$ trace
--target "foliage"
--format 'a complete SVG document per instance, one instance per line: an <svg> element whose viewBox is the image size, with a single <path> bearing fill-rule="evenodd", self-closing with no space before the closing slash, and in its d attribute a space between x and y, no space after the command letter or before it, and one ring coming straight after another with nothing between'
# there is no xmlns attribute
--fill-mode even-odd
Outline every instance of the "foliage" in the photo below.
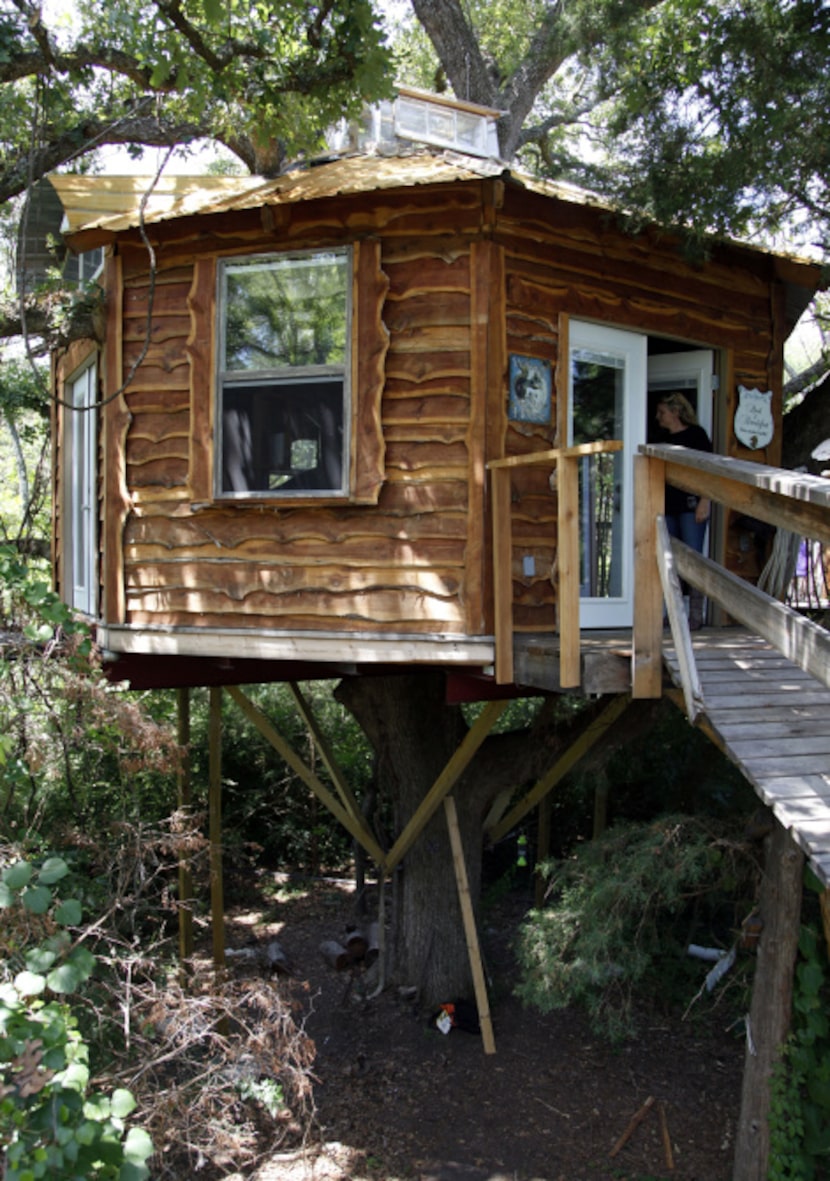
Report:
<svg viewBox="0 0 830 1181"><path fill-rule="evenodd" d="M4 977L0 986L0 1055L6 1081L0 1088L0 1137L6 1181L32 1181L44 1177L52 1181L117 1178L121 1181L140 1181L150 1175L145 1163L153 1145L142 1128L126 1129L126 1119L136 1106L130 1091L119 1087L109 1095L90 1090L89 1052L66 997L73 994L90 978L96 959L79 939L73 942L69 929L80 925L83 908L76 898L60 898L54 888L70 871L63 858L50 857L38 868L23 859L7 867L0 878L0 908L4 913Z"/></svg>
<svg viewBox="0 0 830 1181"><path fill-rule="evenodd" d="M247 885L250 877L246 853L253 852L258 862L314 873L346 865L352 854L351 838L331 818L325 808L234 704L223 710L222 766L223 778L223 827L226 846L225 863L230 887L237 881L235 870L243 873L242 885ZM364 798L372 781L373 759L367 740L345 708L333 699L330 681L305 682L299 687L329 745L337 764L358 799ZM333 791L330 776L300 715L289 685L276 684L246 687L246 693L311 770ZM192 768L194 799L206 800L208 772L206 761L208 716L205 696L193 695Z"/></svg>
<svg viewBox="0 0 830 1181"><path fill-rule="evenodd" d="M830 1152L830 997L830 972L827 943L817 932L817 924L802 926L799 942L799 960L795 972L790 1037L783 1056L776 1067L771 1086L769 1180L774 1181L811 1181L826 1176ZM824 888L807 872L815 893L822 893Z"/></svg>
<svg viewBox="0 0 830 1181"><path fill-rule="evenodd" d="M0 358L0 540L14 541L22 548L32 550L34 538L43 541L48 538L51 525L48 504L49 483L48 479L49 431L48 405L45 394L45 378L40 378L28 363L13 358Z"/></svg>
<svg viewBox="0 0 830 1181"><path fill-rule="evenodd" d="M571 859L542 869L549 880L546 906L531 913L523 926L518 949L523 975L517 994L526 1002L546 1011L576 1004L585 1008L595 1029L615 1041L635 1033L637 1003L662 1004L679 992L688 996L695 969L684 958L688 942L732 942L742 905L748 914L754 894L756 867L748 850L724 827L675 813L648 823L620 823L592 842L580 847Z"/></svg>
<svg viewBox="0 0 830 1181"><path fill-rule="evenodd" d="M383 93L388 62L383 33L369 0L340 0L311 6L299 0L230 0L221 4L211 0L82 0L70 10L48 12L39 5L2 0L0 16L0 202L24 190L31 181L64 164L85 158L103 143L166 146L209 136L225 144L249 166L280 163L286 150L295 152L318 144L326 127L341 117L355 114L365 98Z"/></svg>
<svg viewBox="0 0 830 1181"><path fill-rule="evenodd" d="M606 63L608 83L618 95L604 140L619 162L613 188L634 208L662 222L694 224L697 229L737 235L760 229L772 233L784 225L793 234L805 217L820 229L826 247L829 186L827 109L830 93L826 65L830 48L830 12L822 0L755 0L741 4L710 0L704 4L676 0L661 5L644 19L638 39Z"/></svg>
<svg viewBox="0 0 830 1181"><path fill-rule="evenodd" d="M828 236L828 95L827 57L830 46L830 12L822 0L705 0L575 0L567 5L535 0L412 0L413 7L433 46L431 62L420 31L410 34L399 55L409 77L423 85L446 79L457 96L501 110L500 139L505 159L519 154L525 164L546 176L578 182L618 201L637 216L693 228L697 245L704 233L740 235L752 230L796 232L807 217L826 248Z"/></svg>
<svg viewBox="0 0 830 1181"><path fill-rule="evenodd" d="M164 815L170 777L178 766L180 752L169 726L156 722L142 707L141 699L109 684L103 676L87 623L76 617L41 578L8 547L0 547L0 626L4 659L0 663L0 731L4 736L5 759L0 766L0 808L7 832L31 833L38 829L54 834L62 827L83 827L94 819L99 831L110 821L136 817L151 798L157 815Z"/></svg>

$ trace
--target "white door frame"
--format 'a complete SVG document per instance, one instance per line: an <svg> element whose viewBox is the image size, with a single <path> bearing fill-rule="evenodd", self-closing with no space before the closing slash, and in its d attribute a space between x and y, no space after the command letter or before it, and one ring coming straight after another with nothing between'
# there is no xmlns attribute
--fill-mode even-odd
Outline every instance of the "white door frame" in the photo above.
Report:
<svg viewBox="0 0 830 1181"><path fill-rule="evenodd" d="M97 614L98 576L97 546L98 540L97 450L97 357L93 356L65 382L65 395L63 444L64 448L64 560L65 564L64 593L70 606L85 615L93 617Z"/></svg>
<svg viewBox="0 0 830 1181"><path fill-rule="evenodd" d="M647 371L647 335L585 321L571 320L569 328L568 398L568 444L573 443L573 358L575 353L607 360L623 373L623 405L622 428L623 441L621 481L621 535L614 547L621 554L620 589L613 597L582 597L580 601L580 629L587 629L631 627L633 620L633 457L639 445L645 441L645 422Z"/></svg>

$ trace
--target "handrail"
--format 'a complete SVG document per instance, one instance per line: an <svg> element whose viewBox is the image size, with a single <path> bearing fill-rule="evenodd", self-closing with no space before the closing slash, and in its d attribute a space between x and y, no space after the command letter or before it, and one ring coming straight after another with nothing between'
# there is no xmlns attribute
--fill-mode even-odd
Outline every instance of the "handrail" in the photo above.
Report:
<svg viewBox="0 0 830 1181"><path fill-rule="evenodd" d="M632 690L634 697L659 697L662 677L662 588L659 576L660 563L676 567L676 575L725 608L729 615L769 641L791 661L830 686L830 637L825 629L674 539L669 552L658 541L658 520L664 514L664 490L666 482L773 525L830 543L830 480L666 444L641 446L635 460L635 608L634 612Z"/></svg>
<svg viewBox="0 0 830 1181"><path fill-rule="evenodd" d="M486 464L492 475L493 564L495 657L495 681L500 684L510 684L514 680L512 565L512 532L510 472L517 468L546 464L557 467L557 564L559 580L558 606L560 643L560 683L563 688L578 687L581 679L579 614L579 568L578 461L587 456L620 451L624 444L618 440L599 440L593 442L497 459Z"/></svg>

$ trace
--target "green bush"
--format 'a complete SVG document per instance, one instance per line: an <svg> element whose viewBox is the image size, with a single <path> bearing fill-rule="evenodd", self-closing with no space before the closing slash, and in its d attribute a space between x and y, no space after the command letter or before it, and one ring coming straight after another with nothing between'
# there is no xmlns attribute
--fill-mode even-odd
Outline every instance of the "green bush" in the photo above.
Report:
<svg viewBox="0 0 830 1181"><path fill-rule="evenodd" d="M771 1087L769 1181L813 1181L830 1176L830 1018L830 969L827 944L819 934L817 923L802 926L799 941L799 956L794 977L791 1032L784 1054L775 1071ZM809 873L807 879L818 894L824 887Z"/></svg>
<svg viewBox="0 0 830 1181"><path fill-rule="evenodd" d="M662 1005L692 993L700 965L686 957L687 943L707 941L723 947L734 941L734 931L751 906L757 869L748 849L730 836L727 829L690 817L672 814L646 824L622 823L609 830L599 839L581 846L572 859L542 867L549 879L547 905L530 913L520 933L518 949L523 976L517 995L544 1012L574 1004L585 1008L595 1030L616 1041L635 1033L637 1002Z"/></svg>
<svg viewBox="0 0 830 1181"><path fill-rule="evenodd" d="M5 1181L106 1181L140 1181L150 1175L145 1162L153 1150L148 1136L139 1128L126 1129L126 1119L136 1105L130 1092L121 1088L108 1095L90 1091L89 1052L68 999L91 977L96 958L68 931L81 922L81 905L75 898L60 898L55 887L70 871L65 860L53 856L39 867L21 860L7 867L0 876L0 908L3 912L5 977L0 983L0 1061L4 1070L0 1089L0 1139Z"/></svg>

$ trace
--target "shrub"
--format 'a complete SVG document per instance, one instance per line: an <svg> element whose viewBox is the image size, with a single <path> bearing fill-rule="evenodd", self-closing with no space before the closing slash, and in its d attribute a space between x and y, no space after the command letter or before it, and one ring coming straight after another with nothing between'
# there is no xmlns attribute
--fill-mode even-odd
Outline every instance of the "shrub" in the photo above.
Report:
<svg viewBox="0 0 830 1181"><path fill-rule="evenodd" d="M107 1178L138 1181L150 1175L145 1163L153 1148L148 1136L140 1128L126 1129L126 1120L136 1104L127 1089L116 1089L111 1095L90 1091L89 1053L68 999L91 976L96 959L79 941L73 942L69 929L81 921L81 904L74 898L59 899L54 888L70 871L62 858L50 858L38 869L25 860L8 866L0 878L0 909L4 910L6 978L0 984L0 1058L5 1072L0 1091L0 1125L5 1181L35 1181L38 1177L58 1181L103 1181Z"/></svg>
<svg viewBox="0 0 830 1181"><path fill-rule="evenodd" d="M720 829L692 817L669 815L647 824L621 823L591 843L583 845L570 860L542 867L549 879L546 907L530 913L521 931L518 950L523 976L518 995L544 1012L576 1004L586 1008L594 1028L616 1041L634 1033L636 1000L663 1001L677 995L678 975L687 987L693 980L685 956L686 944L697 940L732 942L742 906L748 914L754 894L757 869L748 848ZM705 925L705 935L695 934Z"/></svg>

